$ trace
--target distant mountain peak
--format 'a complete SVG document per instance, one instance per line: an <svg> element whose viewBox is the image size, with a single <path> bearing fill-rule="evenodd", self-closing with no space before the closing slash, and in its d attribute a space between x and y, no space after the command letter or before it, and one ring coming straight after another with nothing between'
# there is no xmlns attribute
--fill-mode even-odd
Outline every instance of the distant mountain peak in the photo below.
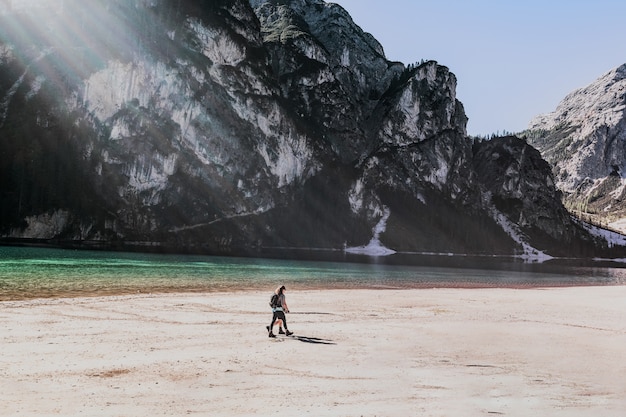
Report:
<svg viewBox="0 0 626 417"><path fill-rule="evenodd" d="M584 126L591 129L602 124L612 126L620 122L623 115L618 113L626 106L626 63L609 71L587 86L576 90L566 96L559 104L554 112L538 116L530 122L529 129L552 129L564 124Z"/></svg>
<svg viewBox="0 0 626 417"><path fill-rule="evenodd" d="M606 225L621 224L620 220L626 217L626 116L626 63L609 71L587 86L576 90L566 96L559 104L554 112L538 116L529 123L529 130L526 134L531 144L541 151L544 158L552 165L558 188L565 192L565 201L571 209Z"/></svg>

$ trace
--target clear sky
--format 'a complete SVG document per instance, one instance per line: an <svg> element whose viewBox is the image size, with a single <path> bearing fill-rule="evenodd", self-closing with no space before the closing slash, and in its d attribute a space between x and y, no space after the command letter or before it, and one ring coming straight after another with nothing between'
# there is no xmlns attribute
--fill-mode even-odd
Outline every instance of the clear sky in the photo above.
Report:
<svg viewBox="0 0 626 417"><path fill-rule="evenodd" d="M326 0L342 5L363 30L372 34L383 46L388 59L409 64L425 59L433 59L446 66L458 77L457 97L464 105L469 118L468 133L474 135L487 135L500 131L519 132L527 127L529 121L538 114L551 112L567 94L592 82L608 71L626 62L626 0L337 0Z"/></svg>

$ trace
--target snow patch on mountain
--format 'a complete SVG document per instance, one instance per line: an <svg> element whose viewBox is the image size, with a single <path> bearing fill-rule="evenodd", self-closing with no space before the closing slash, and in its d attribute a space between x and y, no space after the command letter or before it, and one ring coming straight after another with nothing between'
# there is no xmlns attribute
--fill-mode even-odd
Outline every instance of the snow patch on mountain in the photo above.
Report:
<svg viewBox="0 0 626 417"><path fill-rule="evenodd" d="M491 213L492 217L513 240L523 247L523 254L518 256L526 262L541 263L554 258L549 255L531 246L524 237L518 226L510 221L503 213L499 212L496 208L492 208Z"/></svg>
<svg viewBox="0 0 626 417"><path fill-rule="evenodd" d="M364 190L364 182L360 177L353 185L348 194L349 201L352 212L356 214L362 209L364 202L363 192Z"/></svg>
<svg viewBox="0 0 626 417"><path fill-rule="evenodd" d="M372 256L389 256L397 252L384 246L380 240L380 236L386 229L386 225L391 213L390 208L384 207L383 216L373 229L373 237L367 245L363 246L345 248L345 252L353 254Z"/></svg>
<svg viewBox="0 0 626 417"><path fill-rule="evenodd" d="M578 223L590 232L594 236L606 241L609 247L620 246L626 246L626 235L621 234L589 224L590 223L581 222L579 221Z"/></svg>

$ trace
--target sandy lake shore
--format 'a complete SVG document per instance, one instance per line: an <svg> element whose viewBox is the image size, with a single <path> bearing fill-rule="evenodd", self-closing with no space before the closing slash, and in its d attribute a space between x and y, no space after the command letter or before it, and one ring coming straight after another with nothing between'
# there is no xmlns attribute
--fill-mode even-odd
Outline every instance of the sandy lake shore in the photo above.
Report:
<svg viewBox="0 0 626 417"><path fill-rule="evenodd" d="M287 317L294 336L269 339L264 329L272 316L267 305L271 288L265 293L247 291L199 294L167 294L9 301L0 303L0 392L1 416L269 416L280 412L287 416L623 416L626 409L626 286L535 289L302 290L292 288L287 295L292 312Z"/></svg>

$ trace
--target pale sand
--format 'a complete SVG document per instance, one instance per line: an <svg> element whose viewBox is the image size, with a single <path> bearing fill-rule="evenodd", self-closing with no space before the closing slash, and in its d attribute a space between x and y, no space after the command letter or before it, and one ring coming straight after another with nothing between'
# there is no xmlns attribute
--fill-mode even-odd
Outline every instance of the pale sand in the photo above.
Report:
<svg viewBox="0 0 626 417"><path fill-rule="evenodd" d="M584 287L542 289L462 289L298 291L297 287L288 292L290 328L300 337L269 339L264 329L271 319L268 304L271 288L265 293L240 292L199 294L174 294L0 302L0 416L186 416L267 416L279 413L288 416L624 416L626 411L626 287Z"/></svg>

